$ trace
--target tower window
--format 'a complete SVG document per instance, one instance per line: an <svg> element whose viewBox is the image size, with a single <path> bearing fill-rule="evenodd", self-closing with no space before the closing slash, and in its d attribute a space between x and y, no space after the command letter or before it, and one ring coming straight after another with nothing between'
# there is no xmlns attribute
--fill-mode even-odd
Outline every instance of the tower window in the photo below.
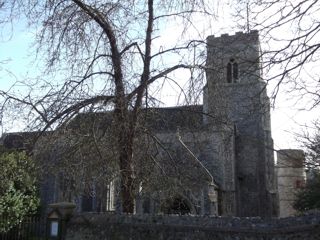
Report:
<svg viewBox="0 0 320 240"><path fill-rule="evenodd" d="M230 83L238 82L239 75L238 68L238 63L232 58L227 65L227 82Z"/></svg>
<svg viewBox="0 0 320 240"><path fill-rule="evenodd" d="M227 82L230 83L232 82L232 64L229 62L227 65Z"/></svg>

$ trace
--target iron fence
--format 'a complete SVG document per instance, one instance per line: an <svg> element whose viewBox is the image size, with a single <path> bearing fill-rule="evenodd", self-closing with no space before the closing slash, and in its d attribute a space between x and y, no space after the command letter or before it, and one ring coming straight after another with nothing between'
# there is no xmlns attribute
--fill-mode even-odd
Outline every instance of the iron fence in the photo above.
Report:
<svg viewBox="0 0 320 240"><path fill-rule="evenodd" d="M0 232L0 240L42 240L46 239L46 218L41 216L30 216L25 218L22 222L15 226L7 232ZM0 218L0 221L4 221L7 219L3 218Z"/></svg>

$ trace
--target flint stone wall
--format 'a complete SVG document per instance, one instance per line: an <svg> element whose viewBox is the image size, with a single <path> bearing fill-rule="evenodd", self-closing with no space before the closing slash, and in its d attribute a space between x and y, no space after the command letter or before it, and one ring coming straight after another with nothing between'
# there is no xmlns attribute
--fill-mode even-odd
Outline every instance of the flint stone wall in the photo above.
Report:
<svg viewBox="0 0 320 240"><path fill-rule="evenodd" d="M320 239L320 213L315 213L303 216L278 219L244 218L228 217L190 216L144 215L135 215L97 214L83 214L73 217L68 225L66 240L82 240L86 239L95 240L192 240L208 240L212 239L217 240L254 240L252 239L274 240L309 239L307 240Z"/></svg>

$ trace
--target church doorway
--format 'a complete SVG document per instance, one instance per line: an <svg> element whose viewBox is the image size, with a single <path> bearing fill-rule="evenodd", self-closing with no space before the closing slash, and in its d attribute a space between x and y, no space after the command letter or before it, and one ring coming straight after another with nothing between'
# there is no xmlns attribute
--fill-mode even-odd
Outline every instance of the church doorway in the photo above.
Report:
<svg viewBox="0 0 320 240"><path fill-rule="evenodd" d="M185 199L179 196L172 199L168 200L164 203L162 208L162 212L166 214L176 214L183 215L190 214L191 212L191 206L189 202Z"/></svg>

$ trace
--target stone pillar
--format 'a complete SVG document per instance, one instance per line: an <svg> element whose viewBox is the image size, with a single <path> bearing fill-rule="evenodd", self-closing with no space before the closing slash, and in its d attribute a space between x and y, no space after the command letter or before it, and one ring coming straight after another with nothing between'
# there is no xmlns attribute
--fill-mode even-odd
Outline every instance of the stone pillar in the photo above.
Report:
<svg viewBox="0 0 320 240"><path fill-rule="evenodd" d="M295 195L298 190L305 185L306 178L305 176L304 159L305 159L303 150L291 149L285 149L277 151L277 167L278 187L279 199L280 217L286 217L294 215L297 212L293 209L292 205L295 199Z"/></svg>
<svg viewBox="0 0 320 240"><path fill-rule="evenodd" d="M47 225L47 239L58 240L63 240L65 239L66 231L66 225L72 216L75 208L77 206L73 203L65 202L61 202L57 203L49 204L49 208L52 209L49 213L47 219L48 224Z"/></svg>

